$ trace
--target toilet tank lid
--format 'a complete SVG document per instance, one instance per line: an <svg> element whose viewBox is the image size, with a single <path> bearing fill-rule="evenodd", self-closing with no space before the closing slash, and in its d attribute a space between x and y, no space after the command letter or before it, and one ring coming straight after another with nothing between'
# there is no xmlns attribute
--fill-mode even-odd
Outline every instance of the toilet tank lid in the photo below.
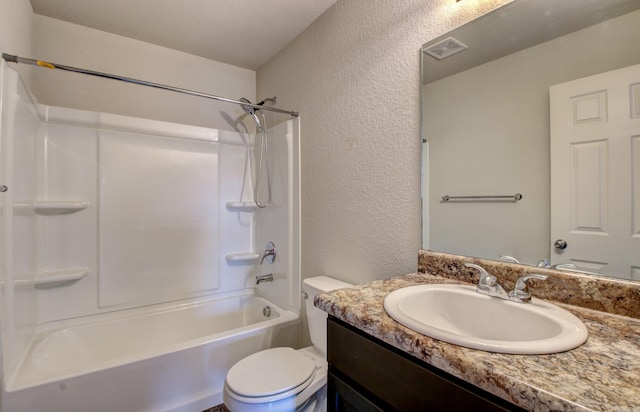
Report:
<svg viewBox="0 0 640 412"><path fill-rule="evenodd" d="M354 286L353 285L327 276L318 276L314 277L311 277L303 280L303 286L314 290L305 290L311 294L315 294L314 292L322 293L337 289Z"/></svg>

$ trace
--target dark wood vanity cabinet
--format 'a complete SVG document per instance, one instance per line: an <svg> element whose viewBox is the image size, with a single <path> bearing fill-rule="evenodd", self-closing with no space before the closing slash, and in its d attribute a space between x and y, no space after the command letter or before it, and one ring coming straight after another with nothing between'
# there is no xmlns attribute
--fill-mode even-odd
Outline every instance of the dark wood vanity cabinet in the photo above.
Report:
<svg viewBox="0 0 640 412"><path fill-rule="evenodd" d="M328 358L329 366L327 411L357 411L361 412L372 411L521 411L518 407L406 354L399 350L331 316L328 320Z"/></svg>

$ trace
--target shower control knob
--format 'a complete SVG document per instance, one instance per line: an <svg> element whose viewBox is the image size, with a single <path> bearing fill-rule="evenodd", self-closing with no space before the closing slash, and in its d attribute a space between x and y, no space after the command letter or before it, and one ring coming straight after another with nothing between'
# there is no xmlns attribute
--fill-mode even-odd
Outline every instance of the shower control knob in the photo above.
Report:
<svg viewBox="0 0 640 412"><path fill-rule="evenodd" d="M557 249L566 249L567 247L567 242L561 239L559 239L554 242L554 247Z"/></svg>
<svg viewBox="0 0 640 412"><path fill-rule="evenodd" d="M260 264L263 264L265 260L266 259L268 263L274 263L276 259L277 253L276 248L273 242L267 242L266 246L261 259Z"/></svg>

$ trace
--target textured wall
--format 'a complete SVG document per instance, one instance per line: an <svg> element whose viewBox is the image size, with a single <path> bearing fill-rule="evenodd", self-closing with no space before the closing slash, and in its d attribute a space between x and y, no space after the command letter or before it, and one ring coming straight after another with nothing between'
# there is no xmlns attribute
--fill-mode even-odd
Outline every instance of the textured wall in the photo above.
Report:
<svg viewBox="0 0 640 412"><path fill-rule="evenodd" d="M278 95L278 106L301 111L302 192L302 277L324 274L357 283L416 271L421 238L420 197L420 80L419 75L420 45L508 1L504 0L468 0L458 3L453 0L340 0L257 73L258 96Z"/></svg>

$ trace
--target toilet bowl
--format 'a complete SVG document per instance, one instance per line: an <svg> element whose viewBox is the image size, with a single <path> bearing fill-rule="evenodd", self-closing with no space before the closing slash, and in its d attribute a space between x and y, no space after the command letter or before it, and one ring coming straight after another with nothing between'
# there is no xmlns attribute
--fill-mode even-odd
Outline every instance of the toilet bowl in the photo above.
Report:
<svg viewBox="0 0 640 412"><path fill-rule="evenodd" d="M312 302L316 294L353 285L324 276L307 278L303 283L303 296L305 297L306 313L311 339L313 346L297 350L287 347L272 348L252 354L236 363L227 373L223 396L225 406L233 412L255 412L259 411L282 412L300 411L313 412L326 411L326 387L328 366L326 359L326 313L314 307Z"/></svg>
<svg viewBox="0 0 640 412"><path fill-rule="evenodd" d="M224 397L225 406L233 412L256 411L308 411L321 410L315 408L318 399L316 395L319 389L325 387L327 376L327 363L324 355L316 351L312 347L296 350L286 347L265 350L251 355L235 364L229 371L225 382Z"/></svg>

